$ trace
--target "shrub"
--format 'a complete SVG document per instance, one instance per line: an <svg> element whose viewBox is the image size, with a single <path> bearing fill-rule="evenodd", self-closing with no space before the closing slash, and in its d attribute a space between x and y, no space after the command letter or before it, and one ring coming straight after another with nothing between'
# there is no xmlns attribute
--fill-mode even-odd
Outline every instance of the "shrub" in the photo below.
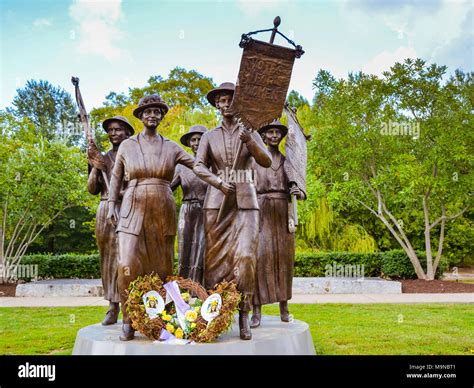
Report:
<svg viewBox="0 0 474 388"><path fill-rule="evenodd" d="M393 250L384 252L364 253L338 252L300 252L295 255L294 277L325 277L327 266L340 265L364 265L364 271L365 277L381 277L395 279L416 279L416 274L409 259L403 250ZM100 260L98 254L83 255L79 254L66 254L60 255L42 254L26 255L20 264L38 264L38 277L42 279L55 278L100 278ZM426 269L426 256L421 252L417 252L423 267ZM446 268L441 262L437 272L439 278ZM175 271L177 271L177 255L175 255Z"/></svg>

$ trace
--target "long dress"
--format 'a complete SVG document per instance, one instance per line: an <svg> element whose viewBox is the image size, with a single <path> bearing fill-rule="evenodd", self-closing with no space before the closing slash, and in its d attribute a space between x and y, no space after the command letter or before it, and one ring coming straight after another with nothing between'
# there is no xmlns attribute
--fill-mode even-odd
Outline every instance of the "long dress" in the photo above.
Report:
<svg viewBox="0 0 474 388"><path fill-rule="evenodd" d="M189 278L199 283L203 284L204 259L205 243L203 212L203 204L207 189L207 183L197 177L195 173L190 169L179 164L175 171L175 175L171 184L172 191L178 186L182 187L183 194L178 223L178 253L179 259L178 274L185 278Z"/></svg>
<svg viewBox="0 0 474 388"><path fill-rule="evenodd" d="M187 153L176 143L165 138L158 134L150 141L141 133L124 141L119 148L113 173L111 183L109 202L117 200L122 180L128 180L128 185L123 197L117 228L119 244L119 289L122 302L126 301L125 291L131 281L135 280L138 276L154 272L164 280L173 273L174 241L176 230L176 205L170 187L170 183L173 178L176 164L183 164L189 168L193 166L194 158ZM124 322L128 322L128 315L123 306Z"/></svg>
<svg viewBox="0 0 474 388"><path fill-rule="evenodd" d="M205 287L210 289L223 280L236 282L237 288L243 295L240 309L249 311L255 286L255 271L258 237L259 210L255 186L251 179L236 182L236 190L234 195L230 196L222 219L217 223L219 210L224 199L224 194L219 188L224 176L231 171L233 161L237 153L240 141L239 137L240 127L226 128L221 124L202 136L196 158L194 170L198 176L209 184L204 205L205 231L206 241L205 264ZM243 145L236 167L237 171L243 172L243 176L252 177L252 166L254 161L264 166L270 166L271 158L260 136L253 132L249 141Z"/></svg>
<svg viewBox="0 0 474 388"><path fill-rule="evenodd" d="M256 181L258 200L260 208L260 225L259 242L257 258L256 283L256 288L253 298L253 305L261 305L290 300L292 296L292 285L295 250L295 234L289 231L289 202L290 198L288 180L284 168L285 157L280 152L280 161L266 169L256 165L257 176Z"/></svg>
<svg viewBox="0 0 474 388"><path fill-rule="evenodd" d="M100 193L100 202L96 212L96 224L95 229L100 258L100 267L102 282L104 293L104 299L116 303L120 301L117 281L118 253L117 238L114 227L107 222L108 204L107 206L108 194L102 173L98 170L92 171L97 174L95 180L93 172L89 175L88 186L88 190L91 194L96 195ZM111 150L104 155L106 177L110 181L111 173L115 163ZM120 200L116 205L120 207Z"/></svg>

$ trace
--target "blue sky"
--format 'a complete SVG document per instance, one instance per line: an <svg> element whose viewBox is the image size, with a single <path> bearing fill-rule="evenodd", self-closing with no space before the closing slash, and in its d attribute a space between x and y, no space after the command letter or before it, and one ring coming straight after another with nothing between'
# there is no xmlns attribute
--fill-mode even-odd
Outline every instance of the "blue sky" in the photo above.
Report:
<svg viewBox="0 0 474 388"><path fill-rule="evenodd" d="M100 106L109 91L124 92L130 87L143 87L151 75L167 76L168 72L176 66L193 69L213 78L216 83L236 80L242 51L238 46L241 33L271 27L274 16L280 15L282 19L280 30L303 47L306 52L295 64L290 89L295 89L309 99L313 98L312 81L319 69L326 69L338 77L346 77L348 72L361 71L378 74L407 57L420 57L430 62L447 65L450 72L457 68L467 71L474 71L474 7L471 1L413 0L387 1L367 0L352 1L268 0L221 0L171 1L115 0L101 1L79 0L0 0L1 26L0 109L10 105L17 88L23 87L27 79L45 79L74 93L70 78L74 74L81 78L81 88L87 108ZM258 35L257 39L268 40L268 35ZM278 37L275 43L285 44Z"/></svg>

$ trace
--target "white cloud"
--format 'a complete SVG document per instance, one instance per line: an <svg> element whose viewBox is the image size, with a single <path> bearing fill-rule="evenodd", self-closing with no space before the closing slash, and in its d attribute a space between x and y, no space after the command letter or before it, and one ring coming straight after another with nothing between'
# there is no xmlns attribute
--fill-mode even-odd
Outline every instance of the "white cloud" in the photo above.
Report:
<svg viewBox="0 0 474 388"><path fill-rule="evenodd" d="M417 58L417 54L415 50L411 47L398 47L395 51L391 52L386 50L378 54L374 57L367 63L363 66L362 70L363 72L381 76L384 71L388 71L396 62L403 62L407 58Z"/></svg>
<svg viewBox="0 0 474 388"><path fill-rule="evenodd" d="M395 2L372 0L360 0L356 2L348 2L344 3L347 10L358 12L355 16L365 18L369 23L371 19L381 22L397 36L405 47L411 47L417 52L418 56L430 62L435 61L440 65L447 64L457 66L472 63L472 44L470 49L466 50L472 35L473 24L472 11L474 7L472 1L466 0L436 0L432 2L425 0L403 0ZM455 52L456 65L451 55Z"/></svg>
<svg viewBox="0 0 474 388"><path fill-rule="evenodd" d="M106 58L112 60L120 58L124 53L118 44L124 35L118 26L123 17L121 0L74 0L69 9L69 16L78 23L76 36L78 36L78 51L84 54L95 54Z"/></svg>
<svg viewBox="0 0 474 388"><path fill-rule="evenodd" d="M52 26L50 25L52 24L50 19L42 18L38 18L33 21L33 26L39 28Z"/></svg>

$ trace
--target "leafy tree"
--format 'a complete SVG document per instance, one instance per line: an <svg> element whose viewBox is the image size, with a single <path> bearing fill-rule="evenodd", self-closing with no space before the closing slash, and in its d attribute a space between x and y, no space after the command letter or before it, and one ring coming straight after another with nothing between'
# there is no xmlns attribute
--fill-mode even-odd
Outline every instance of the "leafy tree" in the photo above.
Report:
<svg viewBox="0 0 474 388"><path fill-rule="evenodd" d="M20 261L30 246L47 227L54 220L66 209L87 203L89 197L85 192L87 173L85 155L76 147L69 147L62 141L48 141L42 136L37 136L36 126L27 119L18 122L8 113L0 111L0 162L3 167L0 171L0 185L2 189L0 193L0 266L7 271L0 278L7 281L13 274L7 272L22 262Z"/></svg>
<svg viewBox="0 0 474 388"><path fill-rule="evenodd" d="M41 136L48 140L56 139L61 137L67 139L70 144L75 144L81 136L80 130L78 130L77 112L70 94L60 87L55 87L47 81L42 80L38 81L34 80L29 80L23 89L17 89L17 94L13 100L13 108L9 108L8 111L16 116L17 119L28 118L34 124L36 136Z"/></svg>
<svg viewBox="0 0 474 388"><path fill-rule="evenodd" d="M407 59L403 64L397 63L381 78L361 73L350 74L347 80L335 80L328 72L320 71L314 82L316 94L313 106L317 130L312 131L313 140L310 144L310 166L322 169L320 179L327 185L331 202L336 204L342 211L359 206L367 210L381 222L407 254L419 278L433 280L442 255L447 223L463 215L471 204L469 191L473 185L472 178L473 117L472 113L473 75L458 71L445 82L441 82L446 70L444 66L428 65L421 59L413 60ZM425 273L416 254L414 241L420 240L424 243L427 264Z"/></svg>
<svg viewBox="0 0 474 388"><path fill-rule="evenodd" d="M297 92L297 91L293 90L289 93L287 100L289 103L291 107L298 108L298 109L304 106L309 106L309 104L308 100L301 95Z"/></svg>

